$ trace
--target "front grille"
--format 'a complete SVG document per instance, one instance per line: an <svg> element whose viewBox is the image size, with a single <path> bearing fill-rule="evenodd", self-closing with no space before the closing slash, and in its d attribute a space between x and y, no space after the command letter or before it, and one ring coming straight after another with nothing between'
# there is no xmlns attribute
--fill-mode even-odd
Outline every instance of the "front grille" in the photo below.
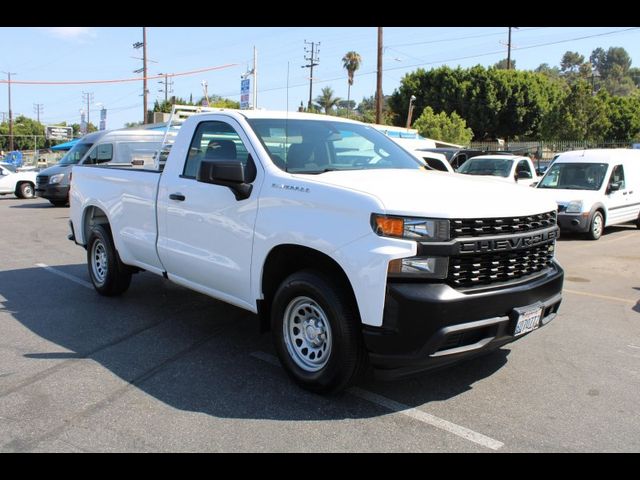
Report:
<svg viewBox="0 0 640 480"><path fill-rule="evenodd" d="M450 235L451 239L466 237L474 237L504 235L527 232L556 225L557 217L556 211L551 211L546 213L517 217L473 219L452 219L450 222Z"/></svg>
<svg viewBox="0 0 640 480"><path fill-rule="evenodd" d="M550 266L554 256L554 241L520 250L505 252L493 252L470 256L451 257L447 281L452 287L463 288L517 279L544 270Z"/></svg>
<svg viewBox="0 0 640 480"><path fill-rule="evenodd" d="M49 178L49 176L45 175L38 175L36 178L36 184L39 186L48 184Z"/></svg>

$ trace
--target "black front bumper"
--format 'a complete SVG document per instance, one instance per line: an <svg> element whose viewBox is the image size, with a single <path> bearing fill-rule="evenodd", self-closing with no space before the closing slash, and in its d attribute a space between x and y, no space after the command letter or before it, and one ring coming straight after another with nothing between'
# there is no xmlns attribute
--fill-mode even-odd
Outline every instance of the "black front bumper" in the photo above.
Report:
<svg viewBox="0 0 640 480"><path fill-rule="evenodd" d="M555 317L560 304L564 272L557 263L553 262L552 267L537 277L496 288L459 291L445 284L407 283L388 283L382 328L366 327L363 332L371 363L379 377L391 378L448 365L490 351L519 338L513 335L516 319L514 309L539 303L544 307L540 326L545 325Z"/></svg>
<svg viewBox="0 0 640 480"><path fill-rule="evenodd" d="M573 214L559 213L557 217L558 225L562 231L577 232L585 232L589 231L591 222L591 214L587 215L577 214Z"/></svg>
<svg viewBox="0 0 640 480"><path fill-rule="evenodd" d="M58 201L67 200L69 193L69 185L57 185L37 185L35 191L37 197L41 197L49 200Z"/></svg>

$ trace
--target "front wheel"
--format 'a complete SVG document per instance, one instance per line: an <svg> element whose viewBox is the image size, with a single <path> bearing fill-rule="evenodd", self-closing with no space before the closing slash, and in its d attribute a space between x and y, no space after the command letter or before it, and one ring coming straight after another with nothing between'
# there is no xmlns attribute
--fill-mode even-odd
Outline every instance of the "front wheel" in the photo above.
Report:
<svg viewBox="0 0 640 480"><path fill-rule="evenodd" d="M595 212L591 221L590 229L587 234L588 239L593 240L598 240L601 236L604 230L604 218L601 211Z"/></svg>
<svg viewBox="0 0 640 480"><path fill-rule="evenodd" d="M129 287L131 280L132 271L130 267L122 263L116 250L108 227L101 225L96 225L92 229L89 235L87 247L87 260L90 277L96 291L102 295L109 296L116 296L125 292Z"/></svg>
<svg viewBox="0 0 640 480"><path fill-rule="evenodd" d="M17 188L15 193L18 198L29 199L34 198L35 192L34 187L31 183L27 182L22 182L24 183L19 184Z"/></svg>
<svg viewBox="0 0 640 480"><path fill-rule="evenodd" d="M288 375L299 385L308 390L318 393L332 393L345 389L359 378L366 369L367 357L362 338L359 315L353 299L322 273L310 270L305 270L295 273L286 278L275 294L271 314L271 325L275 349Z"/></svg>

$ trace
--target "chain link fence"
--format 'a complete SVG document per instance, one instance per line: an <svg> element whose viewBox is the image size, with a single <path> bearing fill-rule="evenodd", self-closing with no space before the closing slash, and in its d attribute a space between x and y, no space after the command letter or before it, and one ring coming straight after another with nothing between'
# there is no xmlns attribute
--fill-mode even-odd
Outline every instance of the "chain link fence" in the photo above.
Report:
<svg viewBox="0 0 640 480"><path fill-rule="evenodd" d="M568 151L599 148L630 148L633 142L618 140L590 141L588 140L581 141L557 140L555 141L533 141L511 142L471 142L469 148L487 151L508 151L520 155L529 155L539 164L546 164L550 162L556 154Z"/></svg>

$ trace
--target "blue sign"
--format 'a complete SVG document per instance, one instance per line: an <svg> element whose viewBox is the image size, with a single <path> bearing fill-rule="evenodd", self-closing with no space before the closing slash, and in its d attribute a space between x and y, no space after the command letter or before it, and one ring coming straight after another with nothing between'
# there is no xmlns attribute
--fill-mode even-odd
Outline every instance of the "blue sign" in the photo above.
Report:
<svg viewBox="0 0 640 480"><path fill-rule="evenodd" d="M249 109L250 91L250 79L241 79L241 90L240 109Z"/></svg>

